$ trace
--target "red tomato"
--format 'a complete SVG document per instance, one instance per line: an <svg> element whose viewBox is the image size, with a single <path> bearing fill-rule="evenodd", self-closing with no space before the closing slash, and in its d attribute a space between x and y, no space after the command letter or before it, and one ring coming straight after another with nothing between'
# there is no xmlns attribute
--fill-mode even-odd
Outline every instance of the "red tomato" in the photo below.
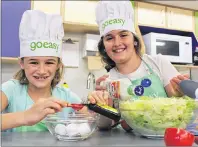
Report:
<svg viewBox="0 0 198 147"><path fill-rule="evenodd" d="M166 146L192 146L194 142L195 138L194 135L187 131L183 129L177 128L167 128L165 131L164 139Z"/></svg>

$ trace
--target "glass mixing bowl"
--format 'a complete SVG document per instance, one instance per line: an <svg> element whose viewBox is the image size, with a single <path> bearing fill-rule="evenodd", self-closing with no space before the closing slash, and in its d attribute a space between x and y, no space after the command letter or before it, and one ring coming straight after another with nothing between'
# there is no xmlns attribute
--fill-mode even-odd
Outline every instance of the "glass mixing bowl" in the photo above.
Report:
<svg viewBox="0 0 198 147"><path fill-rule="evenodd" d="M46 117L44 121L50 133L56 138L60 140L67 141L74 141L87 139L89 137L95 132L97 128L97 124L96 123L98 119L98 114L97 114L93 112L89 113L83 114L78 113L74 113L66 115L61 115L60 113L55 115L50 115Z"/></svg>
<svg viewBox="0 0 198 147"><path fill-rule="evenodd" d="M132 100L120 100L119 103L119 110L121 114L121 116L126 122L133 130L133 132L137 135L144 136L150 138L162 138L164 137L165 129L168 128L173 127L185 129L188 124L195 120L195 113L194 113L196 106L195 101L192 99L174 98L142 98L144 99Z"/></svg>

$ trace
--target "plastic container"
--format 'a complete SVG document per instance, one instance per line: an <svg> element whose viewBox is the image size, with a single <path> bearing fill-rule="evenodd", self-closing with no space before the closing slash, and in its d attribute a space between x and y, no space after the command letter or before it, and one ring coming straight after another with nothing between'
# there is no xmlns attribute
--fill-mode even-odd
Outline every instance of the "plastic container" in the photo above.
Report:
<svg viewBox="0 0 198 147"><path fill-rule="evenodd" d="M128 78L124 78L113 80L108 78L107 80L106 78L105 85L109 94L112 99L127 99L131 98L132 95L131 95L129 87L130 87L131 83L131 82Z"/></svg>

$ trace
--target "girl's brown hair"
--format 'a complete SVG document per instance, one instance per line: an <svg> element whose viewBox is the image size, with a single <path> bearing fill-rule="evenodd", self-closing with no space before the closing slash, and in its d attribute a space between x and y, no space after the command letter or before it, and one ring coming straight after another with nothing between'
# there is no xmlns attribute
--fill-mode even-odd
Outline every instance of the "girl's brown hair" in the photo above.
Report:
<svg viewBox="0 0 198 147"><path fill-rule="evenodd" d="M116 66L115 62L108 56L105 50L104 41L103 43L103 38L102 36L98 44L98 46L99 52L102 57L103 62L106 64L105 67L105 68L107 71L108 72L113 68ZM134 40L134 44L136 41L136 45L135 43L134 46L136 53L137 54L140 56L141 56L141 44L140 40L136 35L132 33L134 37L133 36Z"/></svg>
<svg viewBox="0 0 198 147"><path fill-rule="evenodd" d="M52 88L54 88L61 80L63 76L64 71L64 67L60 58L58 58L58 64L62 65L59 67L61 68L58 68L55 74L55 76L51 83ZM14 80L15 79L19 80L20 84L28 84L29 82L25 74L25 73L24 69L20 69L14 76ZM24 58L19 59L23 61L21 62L24 62Z"/></svg>

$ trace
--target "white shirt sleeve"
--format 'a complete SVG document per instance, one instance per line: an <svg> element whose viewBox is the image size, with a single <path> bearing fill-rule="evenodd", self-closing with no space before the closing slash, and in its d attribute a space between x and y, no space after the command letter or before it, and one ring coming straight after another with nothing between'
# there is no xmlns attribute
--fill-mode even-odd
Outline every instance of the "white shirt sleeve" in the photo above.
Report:
<svg viewBox="0 0 198 147"><path fill-rule="evenodd" d="M166 57L160 54L157 55L153 57L157 64L159 68L160 72L161 80L162 78L164 87L168 85L170 82L170 81L172 78L178 76L176 75L180 75L180 74L176 69Z"/></svg>

